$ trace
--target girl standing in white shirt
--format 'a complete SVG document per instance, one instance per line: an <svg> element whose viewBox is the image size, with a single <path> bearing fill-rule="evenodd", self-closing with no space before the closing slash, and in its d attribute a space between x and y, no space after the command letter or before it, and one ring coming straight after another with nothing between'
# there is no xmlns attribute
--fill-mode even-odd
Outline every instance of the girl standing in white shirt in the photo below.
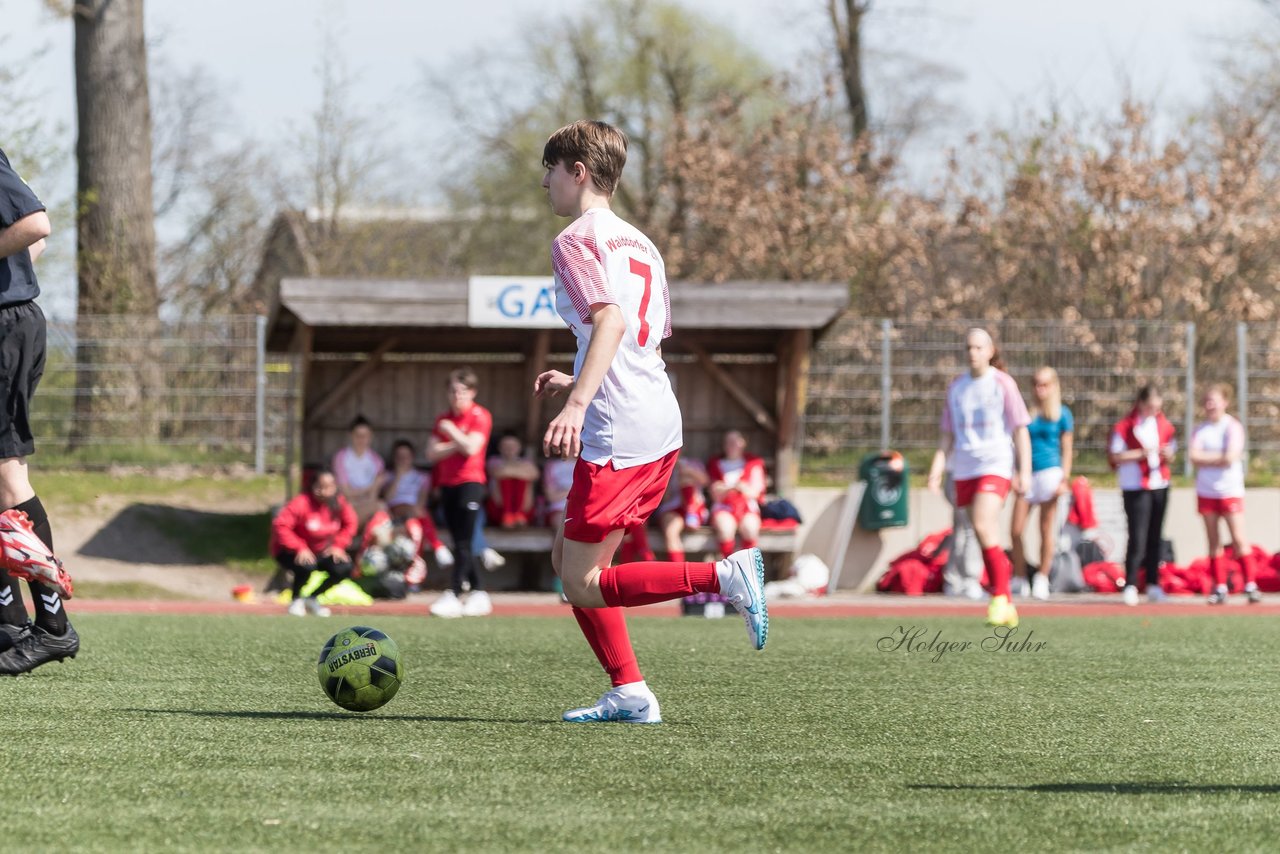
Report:
<svg viewBox="0 0 1280 854"><path fill-rule="evenodd" d="M1225 604L1229 590L1227 564L1223 556L1219 521L1225 521L1231 538L1233 551L1243 567L1246 594L1250 603L1261 602L1261 595L1256 582L1256 565L1248 543L1243 535L1243 500L1245 487L1242 459L1245 442L1245 432L1241 422L1226 412L1231 392L1223 385L1212 385L1202 399L1206 420L1195 430L1189 452L1191 462L1197 467L1196 488L1199 512L1205 523L1209 549L1209 558L1215 581L1215 588L1208 600L1210 604Z"/></svg>

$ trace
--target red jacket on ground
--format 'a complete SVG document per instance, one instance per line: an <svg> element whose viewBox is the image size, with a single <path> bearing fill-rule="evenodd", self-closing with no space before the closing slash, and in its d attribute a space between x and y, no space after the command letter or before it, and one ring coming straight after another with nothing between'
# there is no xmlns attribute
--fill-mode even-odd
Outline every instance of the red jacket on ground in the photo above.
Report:
<svg viewBox="0 0 1280 854"><path fill-rule="evenodd" d="M335 497L340 511L335 518L327 503L318 500L306 492L295 497L277 514L272 527L272 553L282 550L297 551L304 547L317 554L331 547L346 551L352 543L357 530L358 519L351 505L340 495Z"/></svg>
<svg viewBox="0 0 1280 854"><path fill-rule="evenodd" d="M1083 476L1078 476L1072 479L1070 486L1072 498L1068 519L1068 523L1075 525L1083 531L1098 528L1098 522L1094 508L1092 491L1088 479Z"/></svg>

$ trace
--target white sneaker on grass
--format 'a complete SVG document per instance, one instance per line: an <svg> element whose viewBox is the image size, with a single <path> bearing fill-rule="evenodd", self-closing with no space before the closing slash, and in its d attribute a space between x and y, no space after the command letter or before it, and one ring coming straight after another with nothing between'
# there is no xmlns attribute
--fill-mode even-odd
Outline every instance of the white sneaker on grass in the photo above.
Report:
<svg viewBox="0 0 1280 854"><path fill-rule="evenodd" d="M1139 594L1136 586L1131 585L1124 587L1123 594L1123 601L1126 606L1136 606L1139 602Z"/></svg>
<svg viewBox="0 0 1280 854"><path fill-rule="evenodd" d="M302 617L306 616L306 607L302 598L295 598L290 603L286 612L291 616Z"/></svg>
<svg viewBox="0 0 1280 854"><path fill-rule="evenodd" d="M639 724L661 723L660 707L656 697L648 688L644 680L616 687L605 693L594 705L570 710L563 714L563 721L574 723L588 723L617 722Z"/></svg>
<svg viewBox="0 0 1280 854"><path fill-rule="evenodd" d="M764 591L764 570L762 554L758 548L749 548L734 553L716 563L715 567L721 595L743 616L751 643L755 649L762 650L766 644L768 633L768 611Z"/></svg>
<svg viewBox="0 0 1280 854"><path fill-rule="evenodd" d="M505 565L506 561L502 555L491 548L486 547L481 554L481 560L485 569L490 571L496 569Z"/></svg>
<svg viewBox="0 0 1280 854"><path fill-rule="evenodd" d="M330 617L332 612L328 607L321 605L315 597L307 597L302 600L307 613L314 616L325 617Z"/></svg>
<svg viewBox="0 0 1280 854"><path fill-rule="evenodd" d="M492 613L492 604L490 598L486 591L472 591L467 597L461 612L465 616L485 616Z"/></svg>
<svg viewBox="0 0 1280 854"><path fill-rule="evenodd" d="M463 616L463 607L461 602L452 590L446 590L430 607L430 613L435 616L445 618L457 618Z"/></svg>

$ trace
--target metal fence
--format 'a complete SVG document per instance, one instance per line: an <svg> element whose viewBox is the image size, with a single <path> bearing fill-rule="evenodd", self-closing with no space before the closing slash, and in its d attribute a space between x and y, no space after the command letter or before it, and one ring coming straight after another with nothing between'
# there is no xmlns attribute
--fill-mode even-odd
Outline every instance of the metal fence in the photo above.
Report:
<svg viewBox="0 0 1280 854"><path fill-rule="evenodd" d="M173 464L253 466L258 473L284 467L297 392L292 362L265 353L265 317L235 316L195 321L158 321L152 318L94 317L49 322L46 367L31 414L40 464L91 467L118 465L156 466Z"/></svg>
<svg viewBox="0 0 1280 854"><path fill-rule="evenodd" d="M1236 383L1240 416L1246 427L1250 450L1258 457L1273 457L1280 448L1280 350L1275 349L1272 344L1280 335L1280 323L1239 323L1237 329Z"/></svg>
<svg viewBox="0 0 1280 854"><path fill-rule="evenodd" d="M812 356L805 423L804 466L809 472L846 478L864 453L886 447L905 451L918 471L937 445L940 410L948 382L964 369L963 339L966 328L983 325L994 332L1009 370L1030 398L1030 376L1039 365L1055 366L1076 421L1077 471L1104 470L1109 427L1129 409L1135 387L1150 380L1162 385L1167 415L1179 426L1184 445L1197 417L1194 405L1206 383L1226 381L1237 388L1233 407L1248 428L1251 470L1280 471L1280 349L1270 346L1280 333L1280 323L1243 324L1208 335L1194 324L1135 322L960 321L906 322L845 317L826 333ZM297 371L289 358L265 352L265 318L237 316L195 321L161 321L113 317L49 323L47 364L33 414L40 463L91 467L124 464L155 466L175 463L252 465L258 471L281 470L290 451L298 398ZM88 396L100 403L87 425L76 403ZM87 356L99 370L94 383L86 387L81 369Z"/></svg>
<svg viewBox="0 0 1280 854"><path fill-rule="evenodd" d="M1248 428L1252 469L1275 470L1274 452L1280 449L1280 354L1269 345L1280 330L1280 324L1244 324L1198 337L1195 323L1003 321L904 322L846 318L835 324L813 353L805 428L805 469L847 478L862 454L885 447L905 451L916 470L925 465L938 442L941 407L949 381L965 369L964 334L973 325L993 331L1008 369L1030 401L1032 373L1042 365L1054 366L1060 376L1064 397L1075 418L1076 469L1086 473L1104 470L1109 428L1129 410L1137 386L1151 381L1161 386L1167 416L1178 426L1184 448L1198 418L1198 395L1209 381L1235 385L1238 400L1231 405ZM1191 467L1182 454L1184 472Z"/></svg>

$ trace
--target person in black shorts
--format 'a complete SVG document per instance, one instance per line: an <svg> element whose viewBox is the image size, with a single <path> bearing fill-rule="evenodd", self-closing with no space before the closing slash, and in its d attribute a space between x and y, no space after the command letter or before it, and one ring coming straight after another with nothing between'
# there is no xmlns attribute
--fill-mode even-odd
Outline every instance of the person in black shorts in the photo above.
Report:
<svg viewBox="0 0 1280 854"><path fill-rule="evenodd" d="M35 449L31 425L31 403L45 366L46 320L35 300L40 293L33 264L42 252L51 227L43 203L13 169L6 155L0 150L0 403L0 545L0 674L19 675L50 661L76 656L80 640L68 620L62 601L72 596L72 581L53 552L53 540L48 515L30 483L26 459ZM29 619L15 579L27 580L36 611L34 625Z"/></svg>

